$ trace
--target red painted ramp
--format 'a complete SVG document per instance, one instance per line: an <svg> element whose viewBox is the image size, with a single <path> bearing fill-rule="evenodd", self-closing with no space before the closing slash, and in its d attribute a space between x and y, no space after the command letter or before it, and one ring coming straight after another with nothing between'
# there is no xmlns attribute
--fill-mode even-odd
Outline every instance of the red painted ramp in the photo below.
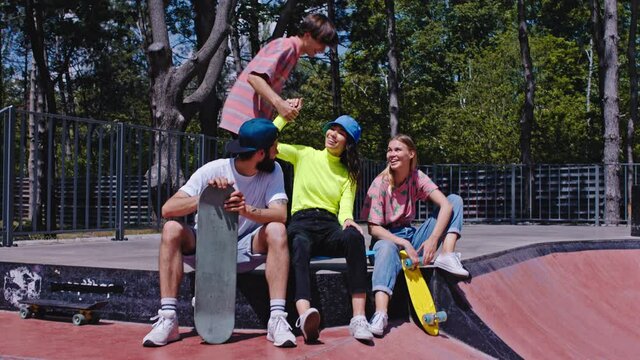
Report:
<svg viewBox="0 0 640 360"><path fill-rule="evenodd" d="M151 329L151 325L104 321L97 325L74 326L68 321L58 321L33 319L21 320L16 312L0 311L0 359L158 359L241 359L245 360L258 359L365 359L369 360L380 359L484 359L489 357L461 342L445 335L434 337L427 335L412 323L392 323L389 333L382 339L377 339L370 345L363 344L350 337L347 327L329 328L321 332L320 340L324 343L311 345L304 344L302 338L298 337L298 347L287 349L277 348L265 339L265 331L255 330L243 330L235 332L229 342L221 345L207 345L189 328L181 328L182 340L160 348L143 348L141 344L143 336Z"/></svg>
<svg viewBox="0 0 640 360"><path fill-rule="evenodd" d="M640 261L640 250L594 250L565 253L555 253L529 260L475 277L468 283L459 283L460 287L473 310L502 340L521 356L528 359L593 358L625 359L638 358L640 354Z"/></svg>

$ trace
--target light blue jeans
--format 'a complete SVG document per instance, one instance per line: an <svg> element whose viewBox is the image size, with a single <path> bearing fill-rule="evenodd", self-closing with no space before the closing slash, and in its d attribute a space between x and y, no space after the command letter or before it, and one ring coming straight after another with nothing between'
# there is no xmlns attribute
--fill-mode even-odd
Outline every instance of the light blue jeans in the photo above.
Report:
<svg viewBox="0 0 640 360"><path fill-rule="evenodd" d="M402 249L390 240L382 239L377 239L374 244L375 257L374 268L372 278L372 292L382 291L391 296L392 295L397 276L402 268L399 252ZM437 208L425 221L418 229L410 226L393 228L387 229L393 234L406 240L410 241L414 248L418 249L423 242L431 235L435 227L439 208ZM454 193L446 197L453 206L453 213L445 233L454 233L461 234L463 222L463 199ZM438 247L442 243L444 236L439 240Z"/></svg>

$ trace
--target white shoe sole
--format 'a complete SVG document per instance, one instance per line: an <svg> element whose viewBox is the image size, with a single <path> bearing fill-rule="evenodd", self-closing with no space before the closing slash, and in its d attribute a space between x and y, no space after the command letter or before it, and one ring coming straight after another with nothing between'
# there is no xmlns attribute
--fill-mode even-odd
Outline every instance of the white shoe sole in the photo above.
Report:
<svg viewBox="0 0 640 360"><path fill-rule="evenodd" d="M371 328L370 330L373 335L377 337L382 337L384 333L384 329L375 329Z"/></svg>
<svg viewBox="0 0 640 360"><path fill-rule="evenodd" d="M361 335L355 336L357 335L353 334L353 337L358 340L363 341L369 341L373 340L373 334L365 335Z"/></svg>
<svg viewBox="0 0 640 360"><path fill-rule="evenodd" d="M273 337L270 336L270 334L267 334L267 337L266 337L268 341L273 342L274 346L279 347L287 348L292 347L296 347L297 345L295 341L296 340L285 340L285 341L281 343L277 343L275 342Z"/></svg>
<svg viewBox="0 0 640 360"><path fill-rule="evenodd" d="M146 347L161 347L177 341L181 340L181 338L179 335L177 338L173 339L168 339L167 342L161 343L157 343L149 339L143 341L143 346Z"/></svg>

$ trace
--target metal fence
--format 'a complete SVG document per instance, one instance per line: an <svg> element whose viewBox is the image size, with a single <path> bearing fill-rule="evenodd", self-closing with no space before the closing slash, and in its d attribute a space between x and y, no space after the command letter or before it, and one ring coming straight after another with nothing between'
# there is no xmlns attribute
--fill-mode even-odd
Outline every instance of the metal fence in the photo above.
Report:
<svg viewBox="0 0 640 360"><path fill-rule="evenodd" d="M58 233L81 232L115 231L115 240L124 240L124 229L160 228L161 224L161 206L171 193L201 165L220 156L224 143L215 138L200 135L161 130L140 126L64 116L18 111L10 107L0 111L3 133L0 137L2 153L2 230L4 247L11 245L14 238L51 237Z"/></svg>
<svg viewBox="0 0 640 360"><path fill-rule="evenodd" d="M161 228L161 205L200 166L223 155L224 141L202 135L161 130L134 125L21 111L9 107L0 111L2 163L2 244L9 247L16 238L39 237L44 238L67 232L113 231L115 240L124 240L125 229ZM521 165L430 165L421 167L445 193L457 193L465 200L465 220L479 222L578 222L600 224L604 209L604 183L601 163L589 165L536 165L532 174L531 191L526 191L526 169ZM365 160L355 206L357 219L368 186L384 167L384 162ZM624 223L629 219L627 208L630 196L625 186L621 186L623 194L620 213ZM424 220L432 210L427 203L418 202L418 220ZM630 169L637 175L637 164L631 169L623 164L620 179L623 184Z"/></svg>

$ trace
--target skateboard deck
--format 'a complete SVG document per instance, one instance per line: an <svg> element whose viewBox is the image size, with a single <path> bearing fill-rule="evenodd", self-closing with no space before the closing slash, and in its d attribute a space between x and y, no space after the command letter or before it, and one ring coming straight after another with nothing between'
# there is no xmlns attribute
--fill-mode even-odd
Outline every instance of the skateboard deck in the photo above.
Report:
<svg viewBox="0 0 640 360"><path fill-rule="evenodd" d="M19 313L21 318L26 319L32 317L41 317L48 313L59 312L73 312L72 320L73 324L77 326L89 323L95 324L99 322L100 317L97 311L103 308L108 303L105 301L86 303L76 303L67 301L43 299L27 299L21 301L20 311Z"/></svg>
<svg viewBox="0 0 640 360"><path fill-rule="evenodd" d="M208 186L200 196L198 207L196 254L195 295L195 326L198 333L206 343L217 344L223 343L229 339L234 329L235 313L237 245L238 214L234 212L228 212L224 210L224 202L234 190L232 187L221 189Z"/></svg>
<svg viewBox="0 0 640 360"><path fill-rule="evenodd" d="M403 271L406 281L412 305L419 320L421 325L428 334L435 336L439 334L439 323L446 321L447 317L446 312L442 311L437 312L432 296L419 267L412 267L410 262L405 261L409 257L403 249L400 253Z"/></svg>

